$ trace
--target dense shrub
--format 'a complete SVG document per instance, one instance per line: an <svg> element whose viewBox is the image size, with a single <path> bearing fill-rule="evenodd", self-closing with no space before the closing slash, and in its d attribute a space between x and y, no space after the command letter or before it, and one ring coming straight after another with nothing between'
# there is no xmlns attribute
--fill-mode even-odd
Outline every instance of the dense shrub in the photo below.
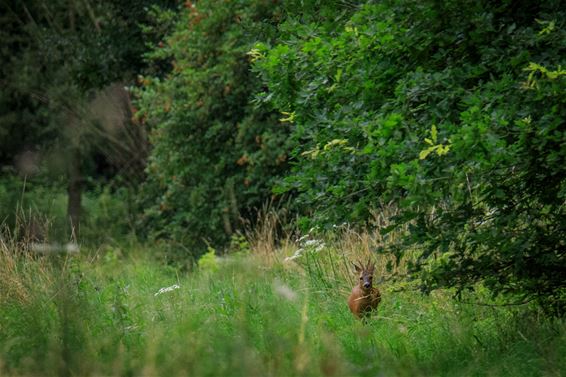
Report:
<svg viewBox="0 0 566 377"><path fill-rule="evenodd" d="M161 67L169 63L169 69L156 69L155 76L139 78L142 85L139 93L137 118L149 125L152 150L147 169L148 178L144 188L145 224L153 230L153 236L181 241L195 254L205 250L205 242L220 245L229 240L230 234L241 228L245 220L253 218L254 209L271 198L271 187L275 177L285 170L288 127L278 121L278 115L257 107L251 101L251 94L258 91L261 83L250 73L248 52L256 41L273 39L274 25L280 16L279 7L271 1L231 1L210 0L192 3L185 1L185 9L178 16L173 30L149 55L149 59Z"/></svg>
<svg viewBox="0 0 566 377"><path fill-rule="evenodd" d="M280 26L282 37L278 45L258 44L252 52L256 60L255 68L268 88L258 98L289 114L296 147L292 153L294 169L278 191L298 191L297 205L305 214L304 223L331 224L344 221L364 223L381 203L393 201L401 210L396 224L410 224L411 235L404 246L416 245L424 251L415 269L421 270L426 290L444 286L470 287L481 281L497 292L515 293L525 299L537 298L546 308L563 310L565 301L566 261L566 213L564 207L566 188L565 70L564 14L559 1L536 3L525 1L404 1L369 2L330 28L325 20L306 20L301 13L290 8L288 20ZM336 6L337 18L345 13Z"/></svg>

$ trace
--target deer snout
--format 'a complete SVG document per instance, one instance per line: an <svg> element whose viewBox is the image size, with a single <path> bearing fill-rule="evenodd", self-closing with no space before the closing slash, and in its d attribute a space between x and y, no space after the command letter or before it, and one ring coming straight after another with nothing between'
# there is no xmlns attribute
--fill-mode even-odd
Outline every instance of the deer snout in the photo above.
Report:
<svg viewBox="0 0 566 377"><path fill-rule="evenodd" d="M367 282L364 282L363 287L367 289L371 287L371 283Z"/></svg>

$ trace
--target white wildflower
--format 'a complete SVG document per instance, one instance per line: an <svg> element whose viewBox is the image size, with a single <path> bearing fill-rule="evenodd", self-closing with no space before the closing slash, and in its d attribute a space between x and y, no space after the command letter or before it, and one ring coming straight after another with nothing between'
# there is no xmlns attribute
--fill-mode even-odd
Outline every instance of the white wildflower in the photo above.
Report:
<svg viewBox="0 0 566 377"><path fill-rule="evenodd" d="M301 243L301 248L297 249L293 255L285 258L284 261L291 261L296 259L302 256L306 252L315 253L319 252L325 248L325 244L322 240L311 239Z"/></svg>
<svg viewBox="0 0 566 377"><path fill-rule="evenodd" d="M318 240L308 240L306 241L305 242L305 246L310 246L317 245L321 242Z"/></svg>
<svg viewBox="0 0 566 377"><path fill-rule="evenodd" d="M177 284L175 284L173 285L168 287L164 287L160 289L158 289L160 290L153 295L156 296L157 296L161 294L175 290L180 288L181 287Z"/></svg>
<svg viewBox="0 0 566 377"><path fill-rule="evenodd" d="M301 256L304 251L304 249L300 248L295 251L295 252L292 256L288 257L285 258L284 261L290 261L295 259Z"/></svg>
<svg viewBox="0 0 566 377"><path fill-rule="evenodd" d="M304 247L306 247L310 249L310 251L317 252L321 251L325 246L325 244L323 241L315 239L311 239L313 240L309 240L304 243Z"/></svg>

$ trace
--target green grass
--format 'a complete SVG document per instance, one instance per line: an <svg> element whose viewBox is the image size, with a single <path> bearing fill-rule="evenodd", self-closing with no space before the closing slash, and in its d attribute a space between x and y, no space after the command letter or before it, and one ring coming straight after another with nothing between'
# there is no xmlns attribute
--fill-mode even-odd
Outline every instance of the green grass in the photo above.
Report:
<svg viewBox="0 0 566 377"><path fill-rule="evenodd" d="M566 371L566 327L564 321L543 318L533 307L493 307L459 303L446 291L426 297L413 290L398 292L395 285L382 285L383 299L378 314L365 323L354 319L346 305L350 283L339 251L328 247L317 254L307 254L292 262L284 262L278 256L240 255L221 260L216 268L185 273L145 257L151 250L123 253L113 250L69 258L50 259L15 256L6 249L1 253L0 282L0 375L88 375L295 376L559 376ZM474 293L465 298L469 301L485 301L484 293ZM157 295L158 290L175 284L181 288Z"/></svg>

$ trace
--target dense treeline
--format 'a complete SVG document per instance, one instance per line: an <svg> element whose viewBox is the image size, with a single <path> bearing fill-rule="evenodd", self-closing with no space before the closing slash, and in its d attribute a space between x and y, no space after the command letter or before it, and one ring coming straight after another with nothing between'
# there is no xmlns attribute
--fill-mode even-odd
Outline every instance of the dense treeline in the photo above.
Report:
<svg viewBox="0 0 566 377"><path fill-rule="evenodd" d="M295 125L292 136L296 141L293 171L277 189L298 192L296 203L310 222L326 224L344 221L365 222L382 203L393 203L401 210L394 225L408 224L410 231L397 252L412 246L423 250L414 270L422 272L425 290L446 286L467 288L480 281L497 292L517 293L524 299L538 298L560 304L553 308L563 312L566 269L566 213L564 208L566 183L565 73L564 14L559 2L535 3L531 2L451 1L395 1L364 4L350 17L337 24L306 22L294 11L280 28L291 31L277 45L258 44L254 52L256 70L263 76L268 89L260 98L280 111L289 112Z"/></svg>
<svg viewBox="0 0 566 377"><path fill-rule="evenodd" d="M344 221L365 222L382 203L393 203L400 211L393 226L409 225L409 233L399 246L397 254L413 246L423 251L413 270L420 272L424 290L450 286L466 289L481 281L495 292L517 293L521 300L539 299L563 313L566 270L566 212L564 207L566 183L565 73L564 14L559 2L535 3L531 2L453 1L393 1L363 4L352 16L336 24L303 21L300 13L292 12L281 28L292 31L276 45L258 44L254 52L256 70L263 76L268 89L260 98L280 111L289 112L295 125L292 136L296 141L293 170L278 190L298 192L296 203L310 222L326 224Z"/></svg>
<svg viewBox="0 0 566 377"><path fill-rule="evenodd" d="M327 229L344 222L356 227L368 226L385 207L396 214L387 230L406 229L405 236L387 244L399 258L409 251L418 253L409 276L420 280L424 291L442 287L457 287L459 292L482 283L496 293L507 293L517 302L536 300L554 314L563 314L566 303L566 181L565 12L561 2L436 0L366 1L245 1L200 0L168 8L169 2L149 1L142 5L131 4L138 16L130 18L119 1L106 8L50 9L60 20L56 24L46 12L22 29L8 14L6 35L12 38L2 52L2 58L13 55L11 64L2 66L2 79L19 84L36 82L55 91L50 97L67 99L70 94L88 103L88 96L112 82L121 79L135 91L130 128L144 132L138 140L142 155L130 154L138 170L147 162L144 174L125 180L134 188L142 181L141 192L134 197L140 209L137 231L155 239L173 241L186 256L200 254L209 246L224 248L234 234L254 224L259 209L268 202L293 214L297 227ZM0 106L23 110L0 120L3 124L30 123L30 134L41 143L41 125L61 118L70 107L53 100L47 108L19 87L0 95ZM85 151L92 138L83 135L80 142L68 135L66 141L80 154L83 167L97 163ZM7 162L16 151L3 148L0 158ZM68 175L70 198L74 171L71 162ZM42 38L34 39L19 31L30 29ZM0 133L1 145L9 145L6 133ZM135 45L125 41L134 29ZM30 76L35 61L43 68ZM66 135L55 126L55 139ZM97 23L96 13L109 24ZM14 5L16 14L27 14ZM111 145L105 137L99 145Z"/></svg>
<svg viewBox="0 0 566 377"><path fill-rule="evenodd" d="M149 212L160 220L159 231L173 236L172 228L188 235L221 240L223 217L226 234L232 232L232 217L269 196L265 190L273 186L275 194L289 194L300 225L365 224L385 203L399 208L393 226L409 225L407 237L397 246L396 253L415 247L423 253L414 267L423 279L423 290L453 285L463 290L481 281L496 292L516 293L520 301L536 298L558 304L552 308L562 311L566 273L565 183L566 147L564 80L565 51L564 14L558 1L545 3L474 1L388 1L368 4L316 3L310 9L290 2L280 8L268 7L269 14L256 13L259 3L206 1L189 5L176 30L167 41L175 73L147 86L142 97L147 119L155 124L147 193L155 204ZM274 186L268 166L289 151L292 169ZM281 114L278 125L272 116L262 130L257 114L268 105ZM262 84L247 71L246 48L256 74L262 79ZM271 140L266 156L253 153ZM255 93L255 108L249 105ZM289 141L282 142L288 129Z"/></svg>
<svg viewBox="0 0 566 377"><path fill-rule="evenodd" d="M282 16L280 7L268 2L232 1L228 2L218 0L183 4L185 8L177 17L174 29L148 56L154 64L170 63L167 69L156 69L157 76L141 77L142 87L139 92L137 118L148 125L153 148L147 167L148 178L143 188L144 222L157 237L180 240L194 250L202 250L208 241L217 246L229 240L231 235L255 217L255 213L270 196L275 180L286 168L286 155L289 149L287 138L289 127L279 124L277 114L253 103L253 95L261 89L260 80L251 73L247 54L257 40L272 40L275 36L275 24Z"/></svg>

